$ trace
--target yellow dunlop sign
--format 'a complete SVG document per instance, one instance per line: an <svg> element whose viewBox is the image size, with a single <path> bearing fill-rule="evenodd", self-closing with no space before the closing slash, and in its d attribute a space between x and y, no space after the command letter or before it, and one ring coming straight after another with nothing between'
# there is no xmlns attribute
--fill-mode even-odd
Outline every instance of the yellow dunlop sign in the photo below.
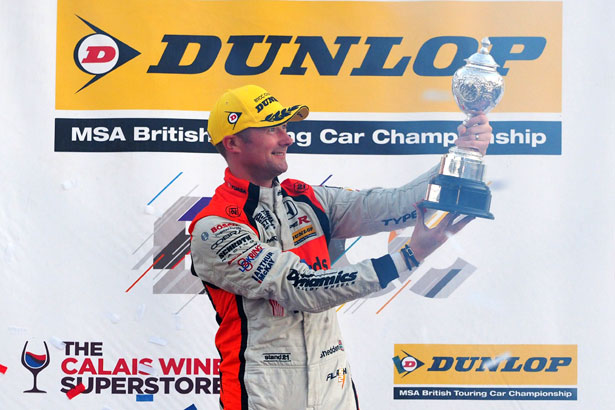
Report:
<svg viewBox="0 0 615 410"><path fill-rule="evenodd" d="M458 345L436 344L396 344L394 350L394 383L409 385L472 385L543 386L569 386L577 384L577 345Z"/></svg>
<svg viewBox="0 0 615 410"><path fill-rule="evenodd" d="M530 112L561 113L562 2L435 2L235 1L160 0L108 0L103 3L84 0L58 0L57 33L56 108L60 110L168 110L209 111L217 97L227 89L250 83L263 86L287 104L300 102L316 112L458 112L450 92L452 73L464 63L464 59L478 50L480 39L488 35L492 44L491 53L499 64L506 81L506 96L496 111L516 113Z"/></svg>

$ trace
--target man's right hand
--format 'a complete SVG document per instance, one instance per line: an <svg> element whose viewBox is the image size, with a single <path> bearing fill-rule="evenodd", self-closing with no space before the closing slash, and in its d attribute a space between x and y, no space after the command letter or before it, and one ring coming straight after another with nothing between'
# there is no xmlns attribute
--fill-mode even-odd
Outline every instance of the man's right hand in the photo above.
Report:
<svg viewBox="0 0 615 410"><path fill-rule="evenodd" d="M430 229L425 225L424 220L425 209L419 203L414 205L417 211L417 221L410 240L409 245L418 261L421 262L430 254L444 243L451 236L457 233L471 221L475 218L471 216L467 216L454 224L454 220L460 215L455 213L449 213L442 219L438 225Z"/></svg>

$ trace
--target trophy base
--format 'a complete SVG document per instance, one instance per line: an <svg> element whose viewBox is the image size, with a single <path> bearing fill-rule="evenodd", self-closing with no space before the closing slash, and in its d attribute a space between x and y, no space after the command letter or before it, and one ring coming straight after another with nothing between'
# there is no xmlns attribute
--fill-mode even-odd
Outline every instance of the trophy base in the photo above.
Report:
<svg viewBox="0 0 615 410"><path fill-rule="evenodd" d="M426 200L421 203L424 207L434 209L488 219L494 219L494 215L489 212L491 200L491 193L485 182L445 175L438 175L430 181Z"/></svg>

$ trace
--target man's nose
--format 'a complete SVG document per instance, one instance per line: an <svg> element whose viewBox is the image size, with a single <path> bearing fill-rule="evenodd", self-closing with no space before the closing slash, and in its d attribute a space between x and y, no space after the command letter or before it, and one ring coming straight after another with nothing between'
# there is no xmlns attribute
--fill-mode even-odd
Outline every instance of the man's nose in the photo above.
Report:
<svg viewBox="0 0 615 410"><path fill-rule="evenodd" d="M281 145L288 146L292 145L294 142L292 138L291 138L285 128L279 127L278 130L279 141Z"/></svg>

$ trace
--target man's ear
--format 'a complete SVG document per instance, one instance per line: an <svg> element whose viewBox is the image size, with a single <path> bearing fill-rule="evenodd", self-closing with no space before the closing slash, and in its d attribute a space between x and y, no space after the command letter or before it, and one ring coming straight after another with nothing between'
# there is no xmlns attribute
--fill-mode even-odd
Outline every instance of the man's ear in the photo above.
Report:
<svg viewBox="0 0 615 410"><path fill-rule="evenodd" d="M227 153L237 153L241 152L240 141L241 143L240 138L236 135L228 135L230 136L225 136L222 141L222 143Z"/></svg>

